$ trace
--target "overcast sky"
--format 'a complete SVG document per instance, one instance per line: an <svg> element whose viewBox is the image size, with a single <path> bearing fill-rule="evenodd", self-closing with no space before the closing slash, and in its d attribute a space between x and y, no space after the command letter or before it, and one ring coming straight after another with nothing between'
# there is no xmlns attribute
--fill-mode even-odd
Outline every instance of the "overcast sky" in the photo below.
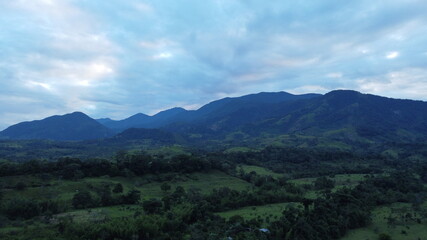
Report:
<svg viewBox="0 0 427 240"><path fill-rule="evenodd" d="M20 121L37 119L80 110L95 118L106 117L122 119L138 112L153 114L160 110L177 106L194 109L207 102L228 96L235 96L264 91L287 91L293 93L325 93L334 89L351 89L391 97L427 100L427 0L360 0L356 1L270 0L96 0L0 0L0 129Z"/></svg>

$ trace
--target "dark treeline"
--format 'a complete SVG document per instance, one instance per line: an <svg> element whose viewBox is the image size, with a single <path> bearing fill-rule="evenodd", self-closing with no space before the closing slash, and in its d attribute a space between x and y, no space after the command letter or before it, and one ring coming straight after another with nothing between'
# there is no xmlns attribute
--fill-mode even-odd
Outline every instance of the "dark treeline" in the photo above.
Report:
<svg viewBox="0 0 427 240"><path fill-rule="evenodd" d="M405 169L413 166L414 161L410 159L404 161L385 157L381 155L369 153L359 154L343 151L329 151L318 149L309 149L268 147L260 151L255 151L232 153L215 152L211 153L197 153L185 155L184 154L171 157L165 157L161 155L150 155L143 153L130 154L123 151L118 152L112 159L92 159L82 160L78 158L61 158L55 161L32 160L21 163L10 162L6 161L0 162L0 176L7 176L31 174L52 174L67 179L77 179L85 177L94 177L107 175L112 176L128 176L132 174L139 176L146 174L171 173L188 173L204 171L215 169L228 172L234 171L236 164L245 164L262 166L279 173L292 174L291 178L312 177L346 173L350 174L354 173L369 174L381 173L390 169Z"/></svg>
<svg viewBox="0 0 427 240"><path fill-rule="evenodd" d="M239 152L227 154L223 157L231 162L262 166L270 169L275 172L291 174L293 178L313 177L337 174L341 173L354 174L372 174L384 172L389 166L394 168L409 164L394 159L390 159L378 154L372 153L355 153L347 151L335 151L319 149L294 148L272 147L268 147L260 151Z"/></svg>
<svg viewBox="0 0 427 240"><path fill-rule="evenodd" d="M8 176L32 174L50 174L61 177L64 179L77 179L85 177L96 177L108 175L111 176L127 176L131 174L139 176L146 174L154 174L171 172L182 173L187 173L204 171L213 169L217 169L221 170L225 167L229 167L231 163L224 165L225 161L216 161L207 159L200 156L182 155L175 156L171 158L165 158L161 156L152 156L144 153L136 154L118 153L113 160L101 159L97 159L81 160L77 158L61 158L53 162L37 160L33 160L22 163L4 162L0 163L0 176Z"/></svg>

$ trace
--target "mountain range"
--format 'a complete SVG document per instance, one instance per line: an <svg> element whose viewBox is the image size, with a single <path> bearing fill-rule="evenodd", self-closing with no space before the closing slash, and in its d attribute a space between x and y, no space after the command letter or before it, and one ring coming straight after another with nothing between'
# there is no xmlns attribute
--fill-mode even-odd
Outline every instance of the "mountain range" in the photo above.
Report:
<svg viewBox="0 0 427 240"><path fill-rule="evenodd" d="M361 93L349 90L336 90L325 94L311 94L295 95L283 92L253 94L240 97L220 99L207 104L196 110L186 110L182 108L174 108L160 112L152 116L139 113L125 119L116 121L108 118L94 120L83 113L77 112L60 116L54 116L41 120L21 123L11 126L0 133L0 137L4 139L26 139L77 140L100 139L110 138L116 141L125 138L141 139L146 138L159 138L168 143L174 139L223 139L229 135L238 133L248 136L254 136L290 134L329 137L327 138L367 141L408 141L413 142L427 139L427 102L410 100L395 99Z"/></svg>

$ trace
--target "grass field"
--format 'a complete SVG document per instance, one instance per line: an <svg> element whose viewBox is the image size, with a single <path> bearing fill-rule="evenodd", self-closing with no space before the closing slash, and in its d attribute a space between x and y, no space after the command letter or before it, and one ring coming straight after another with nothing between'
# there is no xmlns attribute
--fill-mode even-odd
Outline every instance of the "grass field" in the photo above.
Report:
<svg viewBox="0 0 427 240"><path fill-rule="evenodd" d="M335 186L338 187L346 187L344 186L351 187L357 185L357 184L365 179L366 174L338 174L331 178L331 179L335 181ZM302 178L298 179L294 179L289 181L293 183L294 183L298 185L311 184L313 184L316 179L317 178Z"/></svg>
<svg viewBox="0 0 427 240"><path fill-rule="evenodd" d="M391 205L377 208L372 212L372 223L369 227L353 230L352 230L343 238L340 240L377 240L380 233L385 233L391 236L393 240L427 240L427 203L424 204L421 211L415 211L412 209L410 204L402 203L396 203ZM393 219L395 220L388 220Z"/></svg>
<svg viewBox="0 0 427 240"><path fill-rule="evenodd" d="M245 173L249 173L253 171L262 176L271 176L274 178L279 178L284 176L284 174L276 173L266 168L252 165L240 165L237 167L238 171L241 167Z"/></svg>
<svg viewBox="0 0 427 240"><path fill-rule="evenodd" d="M365 179L365 174L338 174L331 178L335 183L335 187L331 191L335 191L341 188L346 187L353 187L357 185L357 184ZM313 185L316 180L316 178L301 178L299 179L293 179L288 181L297 185ZM308 190L310 191L307 191L304 197L308 198L309 199L314 199L318 197L318 195L317 191L313 190Z"/></svg>
<svg viewBox="0 0 427 240"><path fill-rule="evenodd" d="M257 218L264 220L268 218L271 220L277 220L282 214L283 210L292 207L302 207L302 205L298 203L288 202L290 203L285 203L269 204L261 206L253 206L245 207L238 209L222 212L217 213L218 215L227 219L234 216L238 215L242 217L247 220Z"/></svg>
<svg viewBox="0 0 427 240"><path fill-rule="evenodd" d="M215 189L223 187L228 187L235 190L241 190L250 189L252 185L247 182L237 178L231 176L219 171L212 171L208 173L199 173L189 174L177 180L167 181L172 187L173 190L178 186L182 186L185 190L192 189L197 189L204 193L208 193ZM153 198L160 197L164 194L160 188L161 182L153 182L145 184L135 188L140 190L143 198Z"/></svg>
<svg viewBox="0 0 427 240"><path fill-rule="evenodd" d="M94 191L95 188L105 185L113 186L114 184L121 183L124 188L124 192L134 189L141 191L141 195L143 199L156 198L162 197L164 194L160 188L161 184L166 182L171 185L173 190L178 186L182 186L185 190L192 189L198 189L203 193L211 192L215 188L228 187L237 190L244 190L250 188L250 184L240 179L231 176L219 171L212 171L205 173L198 173L178 175L167 178L172 180L166 181L162 180L163 176L148 175L143 177L110 177L86 178L75 181L65 180L58 180L56 179L43 182L39 178L31 176L17 176L0 178L1 184L7 187L4 193L4 199L20 198L45 200L52 199L60 199L69 202L77 191L82 190ZM11 189L19 182L23 182L27 187L23 190Z"/></svg>
<svg viewBox="0 0 427 240"><path fill-rule="evenodd" d="M68 212L55 215L52 221L62 218L67 217L72 217L73 221L80 222L91 222L102 221L106 219L113 218L129 217L134 216L137 214L142 214L143 210L141 206L137 205L119 205L117 206L102 207L96 208L86 209Z"/></svg>

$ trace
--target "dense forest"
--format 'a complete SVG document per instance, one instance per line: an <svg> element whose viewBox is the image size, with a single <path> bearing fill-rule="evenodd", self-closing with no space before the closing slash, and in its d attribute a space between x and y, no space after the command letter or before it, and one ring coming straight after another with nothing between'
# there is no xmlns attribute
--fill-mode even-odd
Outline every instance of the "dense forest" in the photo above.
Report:
<svg viewBox="0 0 427 240"><path fill-rule="evenodd" d="M193 151L185 154L169 155L119 151L110 159L98 159L60 158L55 161L33 160L20 163L5 161L0 162L0 196L1 200L0 235L2 239L224 239L341 239L353 229L363 228L372 224L372 213L376 208L396 203L407 204L416 214L406 217L423 226L427 217L425 205L427 176L427 162L409 158L404 161L372 153L360 154L343 151L337 151L276 147L268 147L258 151L224 152ZM288 204L274 215L246 217L238 214L227 216L222 215L239 209L255 209L279 204ZM202 189L186 184L192 179L201 183L203 176L228 176L227 182ZM93 218L80 219L76 214L93 215L99 211L115 209L116 214L106 214ZM379 239L391 239L389 233L377 233ZM245 184L245 189L233 188L234 181ZM388 219L390 226L402 219L396 217ZM338 182L338 176L349 176L345 182ZM157 194L151 194L147 186L155 187ZM54 189L61 189L59 196L54 195ZM128 179L140 179L133 182L129 183ZM356 176L360 178L356 181L350 182Z"/></svg>

